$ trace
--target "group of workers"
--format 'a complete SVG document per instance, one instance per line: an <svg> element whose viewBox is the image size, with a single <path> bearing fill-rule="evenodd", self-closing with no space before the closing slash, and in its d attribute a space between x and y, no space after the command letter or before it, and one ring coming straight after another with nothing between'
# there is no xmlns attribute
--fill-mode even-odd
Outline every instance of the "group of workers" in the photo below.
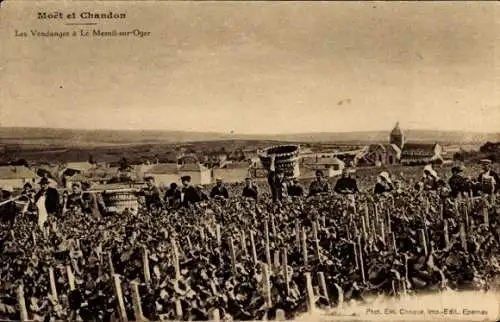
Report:
<svg viewBox="0 0 500 322"><path fill-rule="evenodd" d="M72 184L71 192L65 191L61 199L57 189L50 187L50 181L43 177L39 183L40 189L35 193L31 184L26 183L19 199L26 202L25 212L31 207L33 211L38 213L38 224L42 227L50 215L63 215L69 211L86 214L98 219L106 210L101 194L96 194L89 190L91 185L77 182ZM422 178L412 186L408 187L414 191L448 191L447 197L453 198L477 195L481 193L493 194L499 191L500 178L497 173L491 170L491 160L481 160L482 171L476 180L471 180L464 175L465 167L461 165L456 166L451 169L452 174L447 183L439 177L431 165L424 166ZM145 187L133 192L138 196L143 196L146 206L149 210L181 207L197 203L203 200L214 199L225 200L229 198L229 193L222 179L217 179L216 184L208 195L203 191L203 187L192 185L190 176L182 176L180 186L173 182L164 194L156 184L153 177L145 177ZM330 187L321 170L316 171L315 178L310 184L307 196L297 178L287 179L283 170L276 167L273 156L267 179L273 201L278 201L290 197L309 197L330 192ZM377 175L377 181L373 190L375 194L404 194L409 189L403 189L401 182L396 180L392 180L391 176L386 170ZM352 175L354 170L345 168L333 188L333 192L344 195L351 195L359 192L357 181ZM246 198L257 199L259 195L259 190L251 178L246 178L241 196Z"/></svg>

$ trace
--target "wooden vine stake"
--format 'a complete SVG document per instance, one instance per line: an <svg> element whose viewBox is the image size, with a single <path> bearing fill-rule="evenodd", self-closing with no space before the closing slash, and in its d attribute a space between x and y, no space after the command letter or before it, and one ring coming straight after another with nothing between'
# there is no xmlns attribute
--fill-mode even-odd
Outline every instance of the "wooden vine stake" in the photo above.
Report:
<svg viewBox="0 0 500 322"><path fill-rule="evenodd" d="M271 308L272 306L271 290L270 273L268 265L265 263L261 263L261 265L263 276L264 290L264 294L265 304L267 308Z"/></svg>
<svg viewBox="0 0 500 322"><path fill-rule="evenodd" d="M219 322L220 320L220 313L218 309L214 309L210 311L209 317L210 321Z"/></svg>
<svg viewBox="0 0 500 322"><path fill-rule="evenodd" d="M181 303L180 299L176 298L178 299L175 299L175 307L176 315L179 321L182 320L183 316L182 304Z"/></svg>
<svg viewBox="0 0 500 322"><path fill-rule="evenodd" d="M387 233L390 234L392 233L392 229L391 224L392 226L391 217L390 210L388 209L386 210L387 218Z"/></svg>
<svg viewBox="0 0 500 322"><path fill-rule="evenodd" d="M488 208L486 204L484 204L482 209L483 211L483 221L487 228L489 225L489 212Z"/></svg>
<svg viewBox="0 0 500 322"><path fill-rule="evenodd" d="M363 284L366 284L366 280L364 268L363 257L363 251L361 243L361 239L358 235L357 245L358 244L359 257L359 261Z"/></svg>
<svg viewBox="0 0 500 322"><path fill-rule="evenodd" d="M279 321L284 321L286 320L285 311L282 309L277 309L276 312L276 320Z"/></svg>
<svg viewBox="0 0 500 322"><path fill-rule="evenodd" d="M193 248L191 241L189 236L186 236L186 238L188 245L189 250L192 250Z"/></svg>
<svg viewBox="0 0 500 322"><path fill-rule="evenodd" d="M282 265L284 272L285 284L286 290L286 294L288 297L290 293L289 282L288 261L287 250L286 248L287 247L283 248L283 259L282 257L283 265Z"/></svg>
<svg viewBox="0 0 500 322"><path fill-rule="evenodd" d="M330 299L328 294L328 290L327 290L325 277L323 272L318 272L318 279L320 287L322 292L322 297L323 295L326 299L328 303L330 303Z"/></svg>
<svg viewBox="0 0 500 322"><path fill-rule="evenodd" d="M362 228L363 238L365 241L368 240L367 230L365 218L363 217L361 218L362 222Z"/></svg>
<svg viewBox="0 0 500 322"><path fill-rule="evenodd" d="M248 256L248 252L246 240L246 235L244 230L241 230L240 235L240 242L243 253L243 255L246 259Z"/></svg>
<svg viewBox="0 0 500 322"><path fill-rule="evenodd" d="M17 289L17 300L20 312L20 318L22 322L28 321L28 315L25 300L24 294L23 285L19 285Z"/></svg>
<svg viewBox="0 0 500 322"><path fill-rule="evenodd" d="M312 225L313 231L313 235L315 250L316 256L319 262L321 263L320 248L319 243L317 230L317 226L315 222L313 222Z"/></svg>
<svg viewBox="0 0 500 322"><path fill-rule="evenodd" d="M334 283L335 288L336 287L338 294L337 308L340 310L341 310L343 305L344 299L344 293L342 288L336 283Z"/></svg>
<svg viewBox="0 0 500 322"><path fill-rule="evenodd" d="M119 315L122 322L127 322L128 320L127 314L123 298L123 294L119 275L114 273L113 277L114 287L115 294L118 301L118 303Z"/></svg>
<svg viewBox="0 0 500 322"><path fill-rule="evenodd" d="M380 226L380 232L382 241L384 245L386 245L386 241L385 228L384 221L385 220L381 219Z"/></svg>
<svg viewBox="0 0 500 322"><path fill-rule="evenodd" d="M108 263L110 271L110 274L113 275L115 274L114 265L113 266L112 256L110 252L108 252L107 255Z"/></svg>
<svg viewBox="0 0 500 322"><path fill-rule="evenodd" d="M58 302L58 298L56 284L55 278L54 271L53 267L49 267L49 278L50 282L51 296L54 303Z"/></svg>
<svg viewBox="0 0 500 322"><path fill-rule="evenodd" d="M301 246L301 233L299 221L297 218L295 221L295 228L296 238L297 248L300 248Z"/></svg>
<svg viewBox="0 0 500 322"><path fill-rule="evenodd" d="M250 234L250 240L251 244L252 256L254 263L255 264L257 264L258 260L256 249L254 237L254 233L251 229Z"/></svg>
<svg viewBox="0 0 500 322"><path fill-rule="evenodd" d="M216 224L216 236L217 244L220 248L221 242L221 228L220 224Z"/></svg>
<svg viewBox="0 0 500 322"><path fill-rule="evenodd" d="M268 221L269 220L265 220L264 223L265 244L265 250L266 262L269 266L273 266L272 265L270 250L269 232Z"/></svg>
<svg viewBox="0 0 500 322"><path fill-rule="evenodd" d="M132 297L135 320L136 321L145 321L146 319L144 318L142 308L140 295L137 281L133 281L129 284L131 285Z"/></svg>
<svg viewBox="0 0 500 322"><path fill-rule="evenodd" d="M275 250L274 252L273 261L274 268L276 272L279 272L280 264L280 254L279 250Z"/></svg>
<svg viewBox="0 0 500 322"><path fill-rule="evenodd" d="M426 240L425 231L423 229L419 229L421 245L424 251L425 256L429 255L428 254L427 242Z"/></svg>
<svg viewBox="0 0 500 322"><path fill-rule="evenodd" d="M205 244L206 240L204 229L203 225L199 230L201 242L204 244Z"/></svg>
<svg viewBox="0 0 500 322"><path fill-rule="evenodd" d="M467 239L466 232L465 228L464 223L460 223L460 227L459 229L461 244L464 251L467 252Z"/></svg>
<svg viewBox="0 0 500 322"><path fill-rule="evenodd" d="M275 223L275 219L274 214L271 214L271 227L274 238L275 237L277 236L277 231Z"/></svg>
<svg viewBox="0 0 500 322"><path fill-rule="evenodd" d="M229 250L230 250L231 266L233 275L236 275L237 271L236 270L236 257L235 253L233 240L232 237L230 237L228 238Z"/></svg>
<svg viewBox="0 0 500 322"><path fill-rule="evenodd" d="M368 204L366 203L365 202L364 211L365 226L366 224L365 229L366 231L366 226L369 226L370 225L369 214Z"/></svg>
<svg viewBox="0 0 500 322"><path fill-rule="evenodd" d="M450 245L449 234L448 220L446 219L444 219L444 228L443 226L444 233L445 247L448 249Z"/></svg>
<svg viewBox="0 0 500 322"><path fill-rule="evenodd" d="M35 230L32 230L32 235L33 245L36 246L36 234Z"/></svg>
<svg viewBox="0 0 500 322"><path fill-rule="evenodd" d="M392 245L393 251L397 254L398 252L397 245L396 236L395 238L395 234L393 231L391 234Z"/></svg>
<svg viewBox="0 0 500 322"><path fill-rule="evenodd" d="M315 309L315 297L313 288L312 283L311 273L310 272L306 272L305 274L306 284L307 304L309 314L314 313Z"/></svg>
<svg viewBox="0 0 500 322"><path fill-rule="evenodd" d="M66 267L66 271L70 288L70 292L71 291L75 290L75 281L73 273L70 266L68 264Z"/></svg>
<svg viewBox="0 0 500 322"><path fill-rule="evenodd" d="M173 263L175 271L175 277L177 280L181 278L181 275L179 263L179 256L177 248L175 241L175 240L172 236L171 240L171 244L173 260Z"/></svg>
<svg viewBox="0 0 500 322"><path fill-rule="evenodd" d="M148 252L147 248L144 246L142 246L142 256L143 266L144 280L147 286L148 285L149 286L151 282L150 267L149 265Z"/></svg>
<svg viewBox="0 0 500 322"><path fill-rule="evenodd" d="M359 260L358 255L357 246L355 242L352 242L353 249L353 253L356 267L356 269L359 269Z"/></svg>
<svg viewBox="0 0 500 322"><path fill-rule="evenodd" d="M303 252L304 265L308 265L308 256L307 243L307 239L306 235L305 228L302 228L302 234L301 232L302 238L302 254Z"/></svg>

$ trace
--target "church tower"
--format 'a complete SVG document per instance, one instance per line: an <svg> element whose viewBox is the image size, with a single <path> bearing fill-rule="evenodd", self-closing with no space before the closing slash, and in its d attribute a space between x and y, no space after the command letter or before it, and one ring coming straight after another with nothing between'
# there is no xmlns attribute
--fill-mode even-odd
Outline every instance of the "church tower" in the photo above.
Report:
<svg viewBox="0 0 500 322"><path fill-rule="evenodd" d="M399 126L399 122L398 121L390 134L390 144L394 144L400 148L402 150L404 143L404 136Z"/></svg>

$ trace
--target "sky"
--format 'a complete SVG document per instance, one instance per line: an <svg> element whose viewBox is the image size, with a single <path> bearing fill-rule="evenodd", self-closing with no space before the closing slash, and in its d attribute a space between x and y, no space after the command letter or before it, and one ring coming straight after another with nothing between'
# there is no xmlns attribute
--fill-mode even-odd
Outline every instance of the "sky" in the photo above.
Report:
<svg viewBox="0 0 500 322"><path fill-rule="evenodd" d="M43 2L6 0L0 11L0 125L5 126L24 126L95 129L142 129L229 132L255 134L389 130L398 120L403 128L498 132L500 125L500 3L496 2L257 2L88 2ZM66 20L37 21L37 11L52 11L126 12L127 19L100 22L95 26L65 26ZM150 37L62 38L15 37L15 31L69 31L83 29L128 31L138 29L151 32Z"/></svg>

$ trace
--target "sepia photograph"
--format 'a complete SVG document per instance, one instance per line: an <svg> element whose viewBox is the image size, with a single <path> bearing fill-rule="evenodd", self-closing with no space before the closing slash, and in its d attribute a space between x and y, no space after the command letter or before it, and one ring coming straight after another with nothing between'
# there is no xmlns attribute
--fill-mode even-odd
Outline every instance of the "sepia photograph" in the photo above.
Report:
<svg viewBox="0 0 500 322"><path fill-rule="evenodd" d="M491 1L111 1L41 1L3 0L0 9L0 321L500 321L500 150L500 3Z"/></svg>

